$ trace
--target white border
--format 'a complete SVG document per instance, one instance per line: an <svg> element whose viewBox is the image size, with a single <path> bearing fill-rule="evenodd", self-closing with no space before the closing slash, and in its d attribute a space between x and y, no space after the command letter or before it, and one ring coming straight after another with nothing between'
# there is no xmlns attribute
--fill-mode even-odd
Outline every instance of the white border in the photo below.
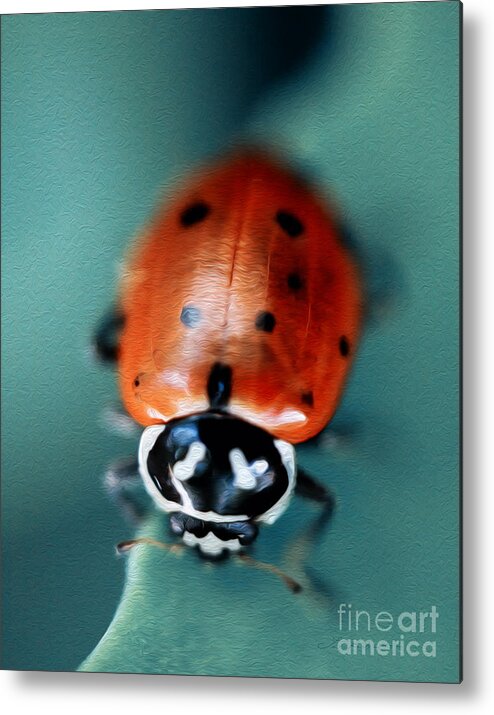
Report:
<svg viewBox="0 0 494 715"><path fill-rule="evenodd" d="M233 0L190 0L190 2L184 2L169 0L143 0L139 1L131 0L40 0L0 0L0 13L31 13L54 12L96 11L119 10L137 10L154 9L234 7L305 5L338 4L350 4L341 0L336 0L331 3L318 2L313 0L305 3L295 0L276 0L272 1L266 0L257 0L241 2ZM351 4L366 4L370 0L354 0ZM406 2L409 0L389 0L399 2ZM475 4L482 5L481 1ZM431 1L429 0L416 0L420 1Z"/></svg>
<svg viewBox="0 0 494 715"><path fill-rule="evenodd" d="M139 470L147 491L159 509L167 513L180 512L192 517L209 522L220 523L231 523L251 520L247 515L221 515L212 511L202 512L193 508L183 486L171 477L176 488L182 496L183 504L179 505L175 502L167 500L157 488L147 468L148 455L159 436L165 430L165 424L148 426L142 433L138 453ZM264 513L256 517L252 522L259 523L273 524L287 508L296 483L295 451L292 445L282 440L275 440L274 444L280 455L287 472L289 483L287 489L278 501Z"/></svg>
<svg viewBox="0 0 494 715"><path fill-rule="evenodd" d="M494 517L494 462L492 446L492 414L494 402L494 341L492 334L494 307L494 188L492 179L494 122L492 83L494 72L494 43L492 35L494 4L491 0L465 0L464 163L465 254L464 347L464 437L465 463L464 482L465 544L465 681L462 686L330 681L256 680L251 679L43 673L1 673L0 685L5 713L35 712L39 715L85 715L110 710L121 715L133 715L140 711L153 712L199 711L204 714L222 711L244 715L275 710L286 715L297 715L310 709L312 715L339 711L369 715L416 714L417 710L433 711L436 715L467 712L473 715L491 711L494 700L494 680L492 672L494 642L493 585ZM14 0L0 0L0 12L31 12L126 8L205 7L208 3L146 2L54 2ZM299 4L285 0L267 3L253 2L249 5ZM215 6L240 5L232 2L216 2Z"/></svg>

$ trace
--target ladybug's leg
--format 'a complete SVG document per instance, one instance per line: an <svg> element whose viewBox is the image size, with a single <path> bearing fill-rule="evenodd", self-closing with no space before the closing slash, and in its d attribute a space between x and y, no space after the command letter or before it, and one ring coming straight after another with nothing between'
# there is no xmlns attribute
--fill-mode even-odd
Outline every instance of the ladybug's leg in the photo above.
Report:
<svg viewBox="0 0 494 715"><path fill-rule="evenodd" d="M298 469L297 478L297 482L295 488L295 493L303 498L309 499L316 502L321 505L321 510L315 520L305 532L307 540L308 538L313 544L321 534L327 525L333 513L335 505L335 501L333 495L322 484L318 483L315 479L302 469Z"/></svg>
<svg viewBox="0 0 494 715"><path fill-rule="evenodd" d="M104 484L106 489L113 501L121 507L124 513L130 520L134 524L139 523L152 509L152 502L144 487L139 473L137 459L134 457L129 457L112 463L107 469L104 480Z"/></svg>
<svg viewBox="0 0 494 715"><path fill-rule="evenodd" d="M142 429L138 424L124 409L121 405L115 404L107 405L102 411L100 417L101 426L108 430L111 433L120 437L136 439L138 438Z"/></svg>
<svg viewBox="0 0 494 715"><path fill-rule="evenodd" d="M118 357L118 352L120 333L124 324L124 317L122 312L117 306L113 306L105 315L96 330L93 337L93 345L96 356L103 362L111 363L115 363Z"/></svg>
<svg viewBox="0 0 494 715"><path fill-rule="evenodd" d="M339 422L337 425L333 424L323 430L313 437L303 443L303 447L314 447L334 453L347 451L352 448L362 431L361 425L353 417L346 422Z"/></svg>
<svg viewBox="0 0 494 715"><path fill-rule="evenodd" d="M285 557L285 561L290 570L295 573L304 574L308 582L308 591L317 594L318 598L322 596L328 596L327 588L313 572L308 565L310 554L318 540L324 532L332 515L335 504L334 498L330 492L302 469L298 469L295 493L303 498L312 500L320 505L320 510L314 521L301 531L288 547Z"/></svg>

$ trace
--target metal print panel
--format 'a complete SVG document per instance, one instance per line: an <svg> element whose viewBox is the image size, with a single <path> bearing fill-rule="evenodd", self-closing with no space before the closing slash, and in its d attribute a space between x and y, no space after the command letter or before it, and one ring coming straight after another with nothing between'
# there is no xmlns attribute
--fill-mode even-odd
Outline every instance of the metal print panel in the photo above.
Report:
<svg viewBox="0 0 494 715"><path fill-rule="evenodd" d="M461 4L456 1L325 6L14 15L2 16L2 398L3 667L10 669L440 682L460 682L460 136Z"/></svg>

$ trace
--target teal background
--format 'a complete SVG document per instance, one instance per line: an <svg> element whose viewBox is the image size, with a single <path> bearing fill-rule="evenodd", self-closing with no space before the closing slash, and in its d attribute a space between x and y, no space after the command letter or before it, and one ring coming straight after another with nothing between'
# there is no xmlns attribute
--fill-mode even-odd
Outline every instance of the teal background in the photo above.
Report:
<svg viewBox="0 0 494 715"><path fill-rule="evenodd" d="M248 9L10 16L2 18L2 518L3 540L3 667L16 669L93 670L457 682L459 675L459 40L461 6L454 1L307 8ZM87 347L93 327L112 298L118 264L129 241L149 215L164 185L240 136L277 146L336 200L358 246L370 296L370 319L348 388L333 424L348 437L299 450L300 463L331 486L337 498L338 510L310 563L331 594L322 605L288 593L274 578L228 563L211 567L188 553L181 558L140 546L130 557L123 598L124 562L114 558L113 544L133 534L104 494L100 479L109 460L134 452L138 442L108 435L99 423L102 407L118 398L113 374L93 363ZM340 636L336 609L341 601L374 613L428 610L435 604L439 612L436 658L341 656L335 647ZM283 548L315 512L312 506L294 501L284 518L260 537L255 555L280 565ZM154 514L140 532L166 538L164 520Z"/></svg>

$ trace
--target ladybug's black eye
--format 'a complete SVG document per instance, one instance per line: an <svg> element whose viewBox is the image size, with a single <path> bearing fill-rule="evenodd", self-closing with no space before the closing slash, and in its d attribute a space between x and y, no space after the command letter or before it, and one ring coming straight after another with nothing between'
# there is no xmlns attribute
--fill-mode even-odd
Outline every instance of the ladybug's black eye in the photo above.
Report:
<svg viewBox="0 0 494 715"><path fill-rule="evenodd" d="M183 227L188 227L204 220L210 212L210 206L204 202L200 201L192 204L183 210L180 217L180 221Z"/></svg>

